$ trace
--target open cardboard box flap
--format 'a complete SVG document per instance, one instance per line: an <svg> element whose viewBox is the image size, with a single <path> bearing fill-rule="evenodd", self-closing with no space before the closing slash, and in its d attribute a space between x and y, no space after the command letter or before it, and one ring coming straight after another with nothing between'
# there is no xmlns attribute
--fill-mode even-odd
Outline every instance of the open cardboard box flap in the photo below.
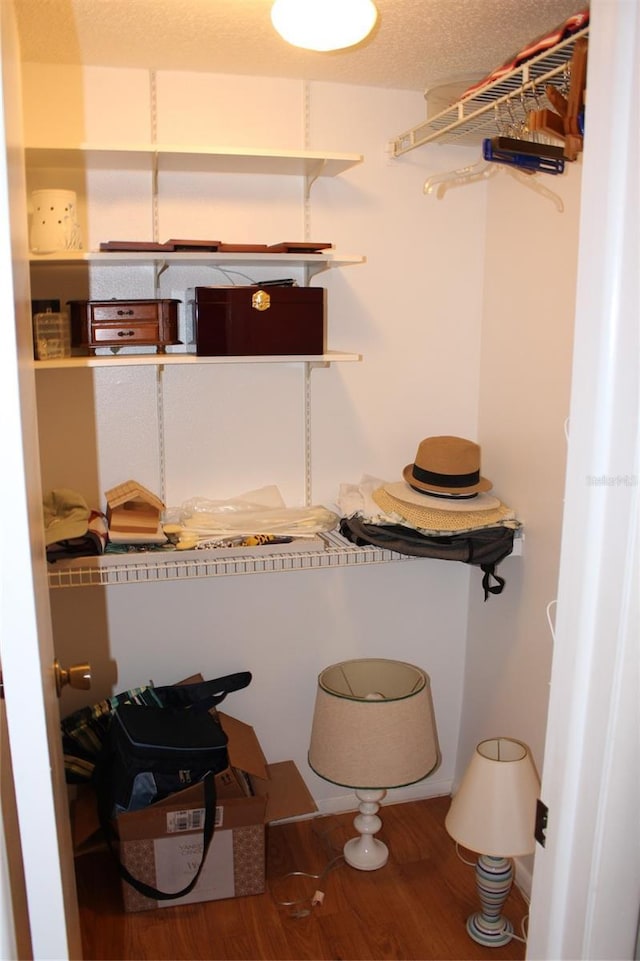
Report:
<svg viewBox="0 0 640 961"><path fill-rule="evenodd" d="M218 710L218 715L223 729L228 737L228 750L230 765L263 780L268 778L267 763L253 727Z"/></svg>
<svg viewBox="0 0 640 961"><path fill-rule="evenodd" d="M295 764L291 759L267 765L268 777L266 781L253 781L254 788L258 796L264 788L266 801L265 823L290 818L311 814L317 811L317 806Z"/></svg>

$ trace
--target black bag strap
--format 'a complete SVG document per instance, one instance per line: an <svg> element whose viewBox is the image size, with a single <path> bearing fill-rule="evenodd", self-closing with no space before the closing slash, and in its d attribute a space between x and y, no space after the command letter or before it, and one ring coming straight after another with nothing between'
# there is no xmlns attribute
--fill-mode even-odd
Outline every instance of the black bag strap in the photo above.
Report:
<svg viewBox="0 0 640 961"><path fill-rule="evenodd" d="M496 595L501 593L506 583L505 579L497 574L495 570L496 563L484 564L480 565L483 572L482 585L484 592L484 599L486 603L490 593ZM490 582L494 580L494 585Z"/></svg>
<svg viewBox="0 0 640 961"><path fill-rule="evenodd" d="M164 892L135 878L122 863L114 847L114 843L117 839L110 817L103 803L99 791L98 798L98 810L101 826L109 849L114 859L121 877L140 893L151 899L158 900L166 900L177 899L190 893L197 883L204 865L214 833L216 810L216 799L215 776L209 772L202 781L204 792L205 820L203 830L203 848L201 861L195 874L187 886L176 892Z"/></svg>
<svg viewBox="0 0 640 961"><path fill-rule="evenodd" d="M221 703L228 694L242 689L248 686L252 679L252 674L246 671L231 674L220 678L188 684L180 684L153 688L153 691L163 706L177 708L190 707L198 711L207 711Z"/></svg>

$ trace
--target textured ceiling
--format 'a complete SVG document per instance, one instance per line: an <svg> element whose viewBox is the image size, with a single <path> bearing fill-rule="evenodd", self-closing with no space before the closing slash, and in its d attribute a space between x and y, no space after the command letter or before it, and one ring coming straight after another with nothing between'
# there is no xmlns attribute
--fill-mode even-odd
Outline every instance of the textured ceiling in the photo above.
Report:
<svg viewBox="0 0 640 961"><path fill-rule="evenodd" d="M588 0L376 0L380 18L372 35L359 46L335 53L306 52L287 45L273 30L269 16L272 0L15 0L24 61L201 71L287 77L369 85L420 91L461 78L479 79L519 51L525 44L561 23L567 16L588 7Z"/></svg>

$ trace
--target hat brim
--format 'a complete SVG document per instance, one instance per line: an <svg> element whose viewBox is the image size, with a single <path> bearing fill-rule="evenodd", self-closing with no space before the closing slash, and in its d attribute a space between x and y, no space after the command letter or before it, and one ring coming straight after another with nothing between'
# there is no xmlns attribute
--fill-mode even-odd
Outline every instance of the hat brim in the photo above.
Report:
<svg viewBox="0 0 640 961"><path fill-rule="evenodd" d="M407 504L444 511L478 511L495 509L500 505L500 501L497 497L484 493L476 493L471 496L462 497L431 496L427 493L418 492L405 481L386 483L382 486L386 492L395 498Z"/></svg>
<svg viewBox="0 0 640 961"><path fill-rule="evenodd" d="M413 463L406 466L402 472L403 477L407 484L417 490L427 493L431 492L442 493L453 495L461 495L479 492L485 492L491 489L493 485L491 481L481 476L478 483L467 487L456 487L438 486L431 484L425 484L415 479L413 475L414 464Z"/></svg>
<svg viewBox="0 0 640 961"><path fill-rule="evenodd" d="M87 518L65 518L61 520L53 522L49 527L45 528L45 544L47 547L54 543L84 537L88 530L88 511Z"/></svg>
<svg viewBox="0 0 640 961"><path fill-rule="evenodd" d="M45 530L45 543L47 547L54 543L85 536L89 527L90 510L82 495L73 490L65 488L59 488L48 492L43 498L43 507Z"/></svg>
<svg viewBox="0 0 640 961"><path fill-rule="evenodd" d="M507 521L515 521L515 514L512 509L501 503L494 510L476 511L472 510L462 511L450 511L421 507L406 503L390 495L384 488L381 487L372 492L372 500L388 515L396 515L417 529L436 534L468 531L503 524Z"/></svg>

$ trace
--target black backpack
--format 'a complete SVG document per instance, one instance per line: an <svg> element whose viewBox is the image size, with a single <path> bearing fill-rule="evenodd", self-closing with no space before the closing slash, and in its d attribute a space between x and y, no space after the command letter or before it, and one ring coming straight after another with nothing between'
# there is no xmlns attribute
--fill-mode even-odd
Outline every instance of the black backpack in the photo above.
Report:
<svg viewBox="0 0 640 961"><path fill-rule="evenodd" d="M478 566L483 572L482 584L485 602L491 594L501 594L506 581L495 572L498 563L513 552L514 529L502 526L487 527L468 532L445 535L425 535L407 526L390 524L386 525L368 524L355 516L341 519L340 534L358 546L372 545L406 555L458 561Z"/></svg>

